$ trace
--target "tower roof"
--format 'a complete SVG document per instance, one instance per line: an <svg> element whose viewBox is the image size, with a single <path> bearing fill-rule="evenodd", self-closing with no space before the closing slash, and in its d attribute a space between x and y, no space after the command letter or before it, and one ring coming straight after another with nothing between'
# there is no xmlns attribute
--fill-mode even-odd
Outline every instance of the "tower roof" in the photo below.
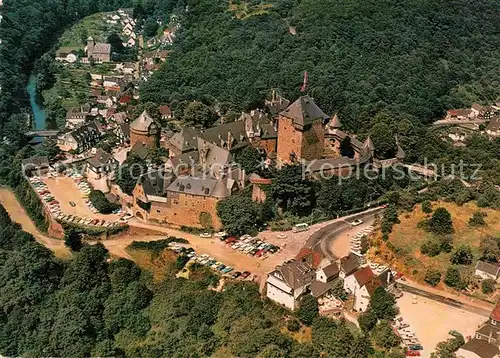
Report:
<svg viewBox="0 0 500 358"><path fill-rule="evenodd" d="M152 117L148 114L146 110L144 110L139 117L130 124L130 128L134 130L141 131L148 131L150 126L154 121Z"/></svg>
<svg viewBox="0 0 500 358"><path fill-rule="evenodd" d="M301 125L305 125L310 124L315 120L321 118L323 121L329 118L315 103L312 98L307 95L300 97L288 107L283 111L280 114L285 117L292 119L294 123Z"/></svg>
<svg viewBox="0 0 500 358"><path fill-rule="evenodd" d="M227 179L226 178L217 180L212 192L212 196L218 198L225 198L229 196L230 196L230 191L228 190L227 183Z"/></svg>
<svg viewBox="0 0 500 358"><path fill-rule="evenodd" d="M87 39L87 41L94 41L93 37L91 36L90 35Z"/></svg>
<svg viewBox="0 0 500 358"><path fill-rule="evenodd" d="M375 148L371 139L371 137L369 134L365 141L363 145L364 148L367 148L371 150L374 150Z"/></svg>
<svg viewBox="0 0 500 358"><path fill-rule="evenodd" d="M332 118L331 118L329 123L328 126L333 129L337 129L341 127L341 123L338 117L337 113L335 113Z"/></svg>
<svg viewBox="0 0 500 358"><path fill-rule="evenodd" d="M396 154L396 158L399 159L404 159L406 155L404 150L402 148L399 143L399 138L398 140L397 134L395 138L396 140L397 150Z"/></svg>

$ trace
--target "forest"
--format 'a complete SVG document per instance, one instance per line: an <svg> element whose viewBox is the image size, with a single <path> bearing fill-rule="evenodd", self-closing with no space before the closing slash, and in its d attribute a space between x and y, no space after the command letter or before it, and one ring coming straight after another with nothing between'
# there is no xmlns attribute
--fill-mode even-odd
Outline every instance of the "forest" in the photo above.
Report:
<svg viewBox="0 0 500 358"><path fill-rule="evenodd" d="M355 358L378 357L405 357L400 352L390 349L398 343L391 335L373 334L373 339L381 348L374 350L368 332L363 333L341 321L334 321L318 316L316 301L305 304L295 317L260 296L257 285L247 282L229 283L222 293L208 289L209 282L203 272L190 280L174 278L179 268L174 260L166 271L166 279L154 282L150 273L142 270L131 261L124 259L109 261L109 252L100 244L90 246L85 244L67 260L60 260L12 222L4 208L0 206L0 353L9 356L49 356L72 357L106 356L121 357L203 357L219 354L242 357L319 357L322 350L329 357ZM299 321L312 327L312 342L299 343L290 337L299 325ZM374 309L379 306L374 302Z"/></svg>
<svg viewBox="0 0 500 358"><path fill-rule="evenodd" d="M445 109L468 106L473 102L492 102L500 95L500 39L497 35L500 30L498 19L500 7L497 1L480 1L410 0L404 2L393 0L344 1L326 0L281 0L269 1L273 6L267 14L240 20L227 11L227 0L195 0L186 2L189 10L183 14L181 30L165 65L143 86L141 94L144 101L164 103L180 100L202 100L208 103L218 102L238 112L261 105L271 88L278 88L284 96L293 100L298 97L304 71L308 71L309 79L307 91L327 113L339 112L347 129L367 130L376 114L384 110L400 118L409 118L418 123L428 123L444 114Z"/></svg>

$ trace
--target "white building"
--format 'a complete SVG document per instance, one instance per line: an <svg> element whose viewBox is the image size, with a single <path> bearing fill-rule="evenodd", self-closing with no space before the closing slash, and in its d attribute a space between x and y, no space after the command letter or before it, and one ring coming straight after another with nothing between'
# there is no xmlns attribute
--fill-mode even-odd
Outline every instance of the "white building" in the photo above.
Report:
<svg viewBox="0 0 500 358"><path fill-rule="evenodd" d="M492 279L496 281L499 279L500 275L500 266L489 263L482 261L478 261L475 268L475 275L480 277L483 279Z"/></svg>
<svg viewBox="0 0 500 358"><path fill-rule="evenodd" d="M377 287L382 287L382 283L379 277L375 275L369 266L367 266L344 278L344 288L346 291L354 296L354 310L360 312L364 312L367 310L370 300L370 298Z"/></svg>
<svg viewBox="0 0 500 358"><path fill-rule="evenodd" d="M268 275L267 282L267 297L276 302L292 310L298 308L301 297L305 294L309 293L309 286L315 277L316 273L309 263L299 260L291 260L278 267Z"/></svg>

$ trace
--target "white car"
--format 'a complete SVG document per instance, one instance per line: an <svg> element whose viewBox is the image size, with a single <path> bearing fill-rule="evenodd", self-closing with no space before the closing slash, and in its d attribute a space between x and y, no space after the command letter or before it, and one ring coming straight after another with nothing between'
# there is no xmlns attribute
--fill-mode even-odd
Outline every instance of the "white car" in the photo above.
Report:
<svg viewBox="0 0 500 358"><path fill-rule="evenodd" d="M351 226L357 226L363 223L363 221L359 219L358 219L356 220L355 220L351 222L350 221Z"/></svg>
<svg viewBox="0 0 500 358"><path fill-rule="evenodd" d="M199 235L200 237L205 238L210 238L213 236L209 233L203 233Z"/></svg>
<svg viewBox="0 0 500 358"><path fill-rule="evenodd" d="M229 235L224 231L220 231L222 232L215 233L214 236L220 238L218 237L223 237Z"/></svg>

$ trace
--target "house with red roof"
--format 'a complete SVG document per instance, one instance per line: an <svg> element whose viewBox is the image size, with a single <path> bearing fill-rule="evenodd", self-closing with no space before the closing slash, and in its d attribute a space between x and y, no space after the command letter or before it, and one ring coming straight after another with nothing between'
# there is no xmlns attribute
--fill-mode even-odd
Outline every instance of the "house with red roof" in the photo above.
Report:
<svg viewBox="0 0 500 358"><path fill-rule="evenodd" d="M475 338L479 340L483 340L497 347L500 347L500 300L498 300L494 308L491 313L488 321L479 328L476 332Z"/></svg>
<svg viewBox="0 0 500 358"><path fill-rule="evenodd" d="M377 275L375 275L370 267L366 266L355 272L351 275L346 277L344 281L344 288L346 291L354 296L354 310L360 312L365 312L367 309L372 295L376 288L383 287L381 280Z"/></svg>
<svg viewBox="0 0 500 358"><path fill-rule="evenodd" d="M170 106L164 105L160 106L159 107L159 111L162 118L163 119L168 119L172 118L172 114Z"/></svg>
<svg viewBox="0 0 500 358"><path fill-rule="evenodd" d="M131 96L129 95L124 95L120 97L119 102L120 104L124 105L129 104L131 100Z"/></svg>

